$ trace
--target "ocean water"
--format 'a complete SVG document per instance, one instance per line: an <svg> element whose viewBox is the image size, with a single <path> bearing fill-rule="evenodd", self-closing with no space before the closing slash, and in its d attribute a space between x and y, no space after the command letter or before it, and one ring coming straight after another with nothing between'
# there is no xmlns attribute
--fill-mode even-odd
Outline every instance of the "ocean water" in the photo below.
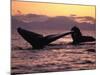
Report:
<svg viewBox="0 0 100 75"><path fill-rule="evenodd" d="M66 36L62 38L57 40L58 41L53 42L49 45L42 49L37 49L33 50L31 47L31 45L27 42L17 33L12 33L12 40L11 38L12 44L11 61L11 73L14 74L21 74L34 73L51 72L65 71L69 71L86 70L91 70L96 68L96 42L92 42L82 43L79 45L75 45L69 44L73 41L72 40L71 36ZM96 38L95 35L95 31L83 31L81 32L85 35L89 35L92 36ZM49 31L45 32L39 32L42 33L45 35L52 34L52 33L56 33L56 31L52 32Z"/></svg>

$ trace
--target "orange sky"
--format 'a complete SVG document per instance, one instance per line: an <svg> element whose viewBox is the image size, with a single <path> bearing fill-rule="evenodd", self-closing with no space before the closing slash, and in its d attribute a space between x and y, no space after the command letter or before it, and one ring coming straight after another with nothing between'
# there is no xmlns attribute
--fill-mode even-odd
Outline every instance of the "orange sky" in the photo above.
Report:
<svg viewBox="0 0 100 75"><path fill-rule="evenodd" d="M14 1L12 1L12 15L25 14L30 14L28 13L43 15L52 16L50 17L57 16L68 16L72 15L83 16L90 16L95 18L95 6L88 6L74 5L60 4L55 4L47 3L43 3L29 2Z"/></svg>

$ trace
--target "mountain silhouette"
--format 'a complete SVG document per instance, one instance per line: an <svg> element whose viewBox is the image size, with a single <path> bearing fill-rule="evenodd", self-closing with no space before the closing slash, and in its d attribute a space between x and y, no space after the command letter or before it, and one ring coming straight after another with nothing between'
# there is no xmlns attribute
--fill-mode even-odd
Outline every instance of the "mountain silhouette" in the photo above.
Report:
<svg viewBox="0 0 100 75"><path fill-rule="evenodd" d="M33 30L35 29L40 30L46 30L44 29L51 30L68 30L74 26L76 25L78 27L82 30L95 30L96 26L95 27L95 23L93 24L86 22L84 22L80 23L76 21L70 17L66 16L62 16L50 17L43 15L29 14L27 15L13 16L12 17L12 30L14 30L19 27L25 28Z"/></svg>

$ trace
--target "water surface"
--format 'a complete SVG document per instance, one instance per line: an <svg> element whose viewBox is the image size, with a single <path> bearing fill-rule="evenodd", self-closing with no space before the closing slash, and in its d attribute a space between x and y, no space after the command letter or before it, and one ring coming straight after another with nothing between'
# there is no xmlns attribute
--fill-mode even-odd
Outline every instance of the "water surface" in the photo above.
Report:
<svg viewBox="0 0 100 75"><path fill-rule="evenodd" d="M83 43L79 45L73 45L69 43L72 42L71 36L66 36L54 42L42 49L36 50L32 50L32 49L29 43L26 42L21 36L16 33L17 34L13 33L15 34L12 34L12 52L11 59L12 57L11 65L12 65L11 69L13 74L33 73L46 72L64 71L69 71L84 70L88 70L95 69L96 67L96 53L95 44L97 43L93 42ZM89 35L95 37L95 32L91 31L84 31L82 32L86 35ZM45 35L52 33L50 32L46 33L45 31Z"/></svg>

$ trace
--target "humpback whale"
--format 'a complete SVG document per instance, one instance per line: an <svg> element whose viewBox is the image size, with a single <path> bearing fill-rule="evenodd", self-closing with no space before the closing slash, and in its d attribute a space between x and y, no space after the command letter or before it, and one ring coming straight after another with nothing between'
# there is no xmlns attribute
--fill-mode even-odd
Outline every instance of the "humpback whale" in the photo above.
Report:
<svg viewBox="0 0 100 75"><path fill-rule="evenodd" d="M71 35L73 40L73 44L78 44L84 42L90 42L95 41L95 38L91 36L83 36L79 28L75 26L70 30L72 31Z"/></svg>
<svg viewBox="0 0 100 75"><path fill-rule="evenodd" d="M19 27L20 28L17 28L18 33L29 43L31 44L29 45L31 45L33 49L41 49L45 47L45 46L58 39L64 36L72 33L73 32L68 32L60 34L56 34L44 36L40 34L26 30Z"/></svg>
<svg viewBox="0 0 100 75"><path fill-rule="evenodd" d="M40 34L26 30L19 27L20 28L17 28L18 33L31 45L33 49L40 49L44 48L44 47L52 42L57 40L58 39L67 35L71 34L71 36L73 40L72 44L77 45L75 44L79 44L83 42L89 42L96 41L94 40L96 39L91 36L83 36L79 28L75 26L73 27L72 27L70 32L66 32L61 34L56 34L44 36Z"/></svg>

